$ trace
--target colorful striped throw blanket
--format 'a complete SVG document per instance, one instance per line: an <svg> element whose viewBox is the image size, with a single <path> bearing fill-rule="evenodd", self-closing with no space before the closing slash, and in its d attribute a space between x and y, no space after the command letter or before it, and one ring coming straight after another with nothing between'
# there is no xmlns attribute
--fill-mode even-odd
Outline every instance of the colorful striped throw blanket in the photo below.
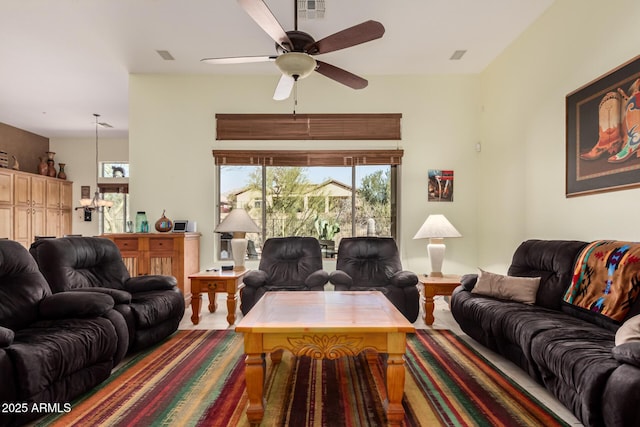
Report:
<svg viewBox="0 0 640 427"><path fill-rule="evenodd" d="M584 248L576 261L572 283L565 294L564 301L575 306L600 314L621 323L640 292L640 243L598 240L591 243Z"/></svg>

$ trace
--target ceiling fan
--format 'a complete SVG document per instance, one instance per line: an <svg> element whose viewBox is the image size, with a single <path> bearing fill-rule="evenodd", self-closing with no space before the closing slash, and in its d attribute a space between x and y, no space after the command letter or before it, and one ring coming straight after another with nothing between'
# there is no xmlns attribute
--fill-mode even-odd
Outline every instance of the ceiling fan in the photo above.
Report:
<svg viewBox="0 0 640 427"><path fill-rule="evenodd" d="M270 10L263 0L236 0L245 11L276 43L276 55L212 58L205 58L200 61L211 64L232 64L262 62L275 62L282 74L272 99L283 100L288 98L296 81L306 77L314 71L354 89L361 89L367 86L367 80L345 70L316 59L313 56L343 49L377 39L382 37L385 31L384 26L379 22L370 20L335 33L317 41L310 35L298 30L298 19L297 0L294 0L295 16L294 30L285 31Z"/></svg>

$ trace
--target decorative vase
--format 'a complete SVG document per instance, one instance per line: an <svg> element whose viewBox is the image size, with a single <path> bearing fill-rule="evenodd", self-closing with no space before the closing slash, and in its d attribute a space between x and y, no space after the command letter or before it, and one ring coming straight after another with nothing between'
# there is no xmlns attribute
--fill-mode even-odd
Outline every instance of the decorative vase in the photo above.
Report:
<svg viewBox="0 0 640 427"><path fill-rule="evenodd" d="M48 160L52 160L53 162L54 158L54 157L56 153L54 152L47 151L46 153L48 157Z"/></svg>
<svg viewBox="0 0 640 427"><path fill-rule="evenodd" d="M172 221L165 216L165 210L163 210L162 217L156 221L155 225L155 229L159 232L166 232L170 231L173 227L173 225Z"/></svg>
<svg viewBox="0 0 640 427"><path fill-rule="evenodd" d="M59 171L57 175L58 178L64 180L68 179L64 169L66 165L65 163L59 163Z"/></svg>
<svg viewBox="0 0 640 427"><path fill-rule="evenodd" d="M41 175L47 175L48 173L48 165L44 158L40 157L39 156L40 163L39 161L38 169L38 173Z"/></svg>
<svg viewBox="0 0 640 427"><path fill-rule="evenodd" d="M54 160L50 159L48 159L47 162L47 175L50 177L56 177L57 173L56 169L54 165Z"/></svg>

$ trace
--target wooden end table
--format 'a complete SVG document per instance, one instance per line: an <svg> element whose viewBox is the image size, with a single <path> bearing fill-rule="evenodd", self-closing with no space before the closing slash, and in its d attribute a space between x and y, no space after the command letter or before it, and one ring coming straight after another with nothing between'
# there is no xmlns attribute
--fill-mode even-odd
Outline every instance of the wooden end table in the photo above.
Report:
<svg viewBox="0 0 640 427"><path fill-rule="evenodd" d="M216 300L216 293L227 293L227 307L228 311L227 318L229 325L233 325L235 323L237 303L237 294L243 277L248 270L231 270L227 271L202 271L188 276L191 285L192 299L191 297L192 314L191 319L193 324L198 325L200 318L201 292L207 292L209 297L209 304L208 308L211 313L215 312L217 307Z"/></svg>
<svg viewBox="0 0 640 427"><path fill-rule="evenodd" d="M405 379L406 333L415 333L415 328L380 291L342 292L294 291L273 291L266 293L236 327L236 331L244 334L246 388L249 401L246 413L251 424L259 424L264 415L265 404L264 393L265 367L265 353L271 353L272 363L279 363L283 350L288 350L296 356L306 355L316 359L335 359L345 356L354 356L365 350L371 350L366 359L372 361L377 352L388 354L386 373L387 400L385 406L388 421L391 426L400 426L404 418L402 403Z"/></svg>
<svg viewBox="0 0 640 427"><path fill-rule="evenodd" d="M446 274L441 277L433 277L422 275L419 276L419 280L423 288L425 301L424 304L424 320L426 325L432 325L434 321L434 298L436 295L451 296L453 291L460 283L461 275Z"/></svg>

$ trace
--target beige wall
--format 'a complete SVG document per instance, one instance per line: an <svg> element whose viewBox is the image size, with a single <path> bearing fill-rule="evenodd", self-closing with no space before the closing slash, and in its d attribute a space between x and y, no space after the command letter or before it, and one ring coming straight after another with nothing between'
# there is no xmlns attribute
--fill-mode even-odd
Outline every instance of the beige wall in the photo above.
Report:
<svg viewBox="0 0 640 427"><path fill-rule="evenodd" d="M314 149L321 148L403 148L405 152L401 174L400 215L400 245L405 267L421 272L429 271L425 241L413 241L412 237L430 213L444 213L465 237L449 241L445 270L453 272L465 272L476 265L476 172L477 154L474 149L479 137L479 76L369 76L370 86L362 91L353 91L316 74L300 82L298 93L298 113L342 112L357 113L379 112L402 113L402 141L244 141L220 142L215 140L215 113L292 113L292 101L277 102L270 99L278 77L274 68L270 76L184 76L132 75L130 79L130 131L131 193L134 210L146 210L151 221L165 209L168 217L195 220L202 235L201 263L204 268L214 263L214 226L216 177L211 149L218 148ZM455 173L455 201L451 203L427 203L427 171L431 169L453 169Z"/></svg>
<svg viewBox="0 0 640 427"><path fill-rule="evenodd" d="M640 228L633 223L633 213L640 209L640 190L636 189L565 199L565 96L639 54L638 23L640 19L640 3L636 0L558 0L528 30L485 70L481 77L482 97L482 151L479 164L479 192L478 263L488 268L505 271L515 247L523 240L528 238L593 240L603 238L640 241Z"/></svg>
<svg viewBox="0 0 640 427"><path fill-rule="evenodd" d="M95 138L83 139L68 139L52 138L50 142L51 150L56 152L56 160L66 163L65 170L68 180L73 181L73 194L74 206L79 206L79 201L81 197L81 186L90 186L91 198L96 189L95 142ZM112 139L99 137L99 161L127 161L129 156L128 139ZM82 210L74 211L72 227L73 233L88 236L97 235L99 231L97 215L93 215L91 222L84 222Z"/></svg>

